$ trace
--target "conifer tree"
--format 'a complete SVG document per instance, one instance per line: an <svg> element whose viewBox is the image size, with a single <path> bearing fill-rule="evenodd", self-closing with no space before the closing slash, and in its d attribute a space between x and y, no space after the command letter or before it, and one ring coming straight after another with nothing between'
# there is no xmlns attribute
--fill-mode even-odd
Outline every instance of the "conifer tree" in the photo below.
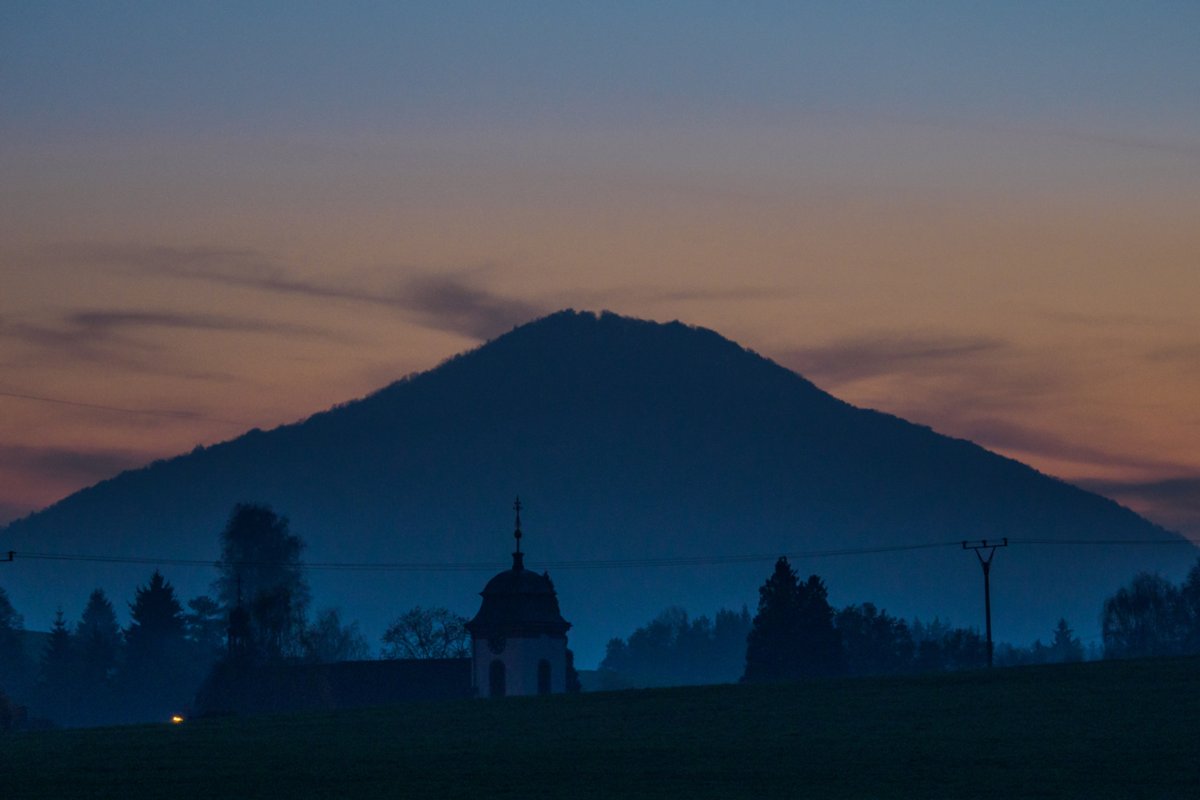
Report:
<svg viewBox="0 0 1200 800"><path fill-rule="evenodd" d="M106 683L115 667L121 643L121 635L114 608L102 589L97 588L92 593L76 627L75 636L79 653L80 678L90 690L97 690Z"/></svg>
<svg viewBox="0 0 1200 800"><path fill-rule="evenodd" d="M27 691L31 677L31 666L26 656L23 639L24 633L23 617L13 607L5 590L0 586L0 689L12 697L21 696Z"/></svg>
<svg viewBox="0 0 1200 800"><path fill-rule="evenodd" d="M75 708L78 697L78 665L74 642L61 609L58 609L40 662L36 692L36 707L38 712L61 724L69 724L75 721Z"/></svg>
<svg viewBox="0 0 1200 800"><path fill-rule="evenodd" d="M845 669L840 637L833 625L833 609L828 603L826 587L818 576L813 575L802 584L785 557L777 561L773 573L760 589L759 607L747 639L746 667L743 681L778 681L839 674Z"/></svg>
<svg viewBox="0 0 1200 800"><path fill-rule="evenodd" d="M1049 657L1052 662L1069 663L1083 661L1084 653L1082 644L1078 638L1074 637L1073 632L1065 618L1060 618L1054 633L1054 638L1049 650Z"/></svg>
<svg viewBox="0 0 1200 800"><path fill-rule="evenodd" d="M155 570L147 586L137 588L131 608L131 623L125 634L127 654L121 682L127 716L134 720L163 719L180 710L190 697L199 681L194 663L189 657L181 606L172 587L159 572Z"/></svg>

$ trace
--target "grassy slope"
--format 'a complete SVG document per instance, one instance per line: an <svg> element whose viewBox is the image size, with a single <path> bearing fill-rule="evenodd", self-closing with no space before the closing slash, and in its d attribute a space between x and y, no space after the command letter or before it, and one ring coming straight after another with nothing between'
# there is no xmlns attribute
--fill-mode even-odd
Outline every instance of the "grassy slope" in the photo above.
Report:
<svg viewBox="0 0 1200 800"><path fill-rule="evenodd" d="M184 725L67 731L0 737L0 797L43 797L455 797L963 797L1196 797L1200 791L1200 658L1031 668L912 678L843 680L767 687L724 686L434 704L342 713L190 722Z"/></svg>

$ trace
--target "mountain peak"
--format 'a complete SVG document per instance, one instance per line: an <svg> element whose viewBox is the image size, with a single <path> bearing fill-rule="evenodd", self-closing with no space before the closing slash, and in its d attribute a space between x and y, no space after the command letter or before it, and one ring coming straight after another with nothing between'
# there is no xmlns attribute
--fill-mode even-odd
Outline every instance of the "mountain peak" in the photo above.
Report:
<svg viewBox="0 0 1200 800"><path fill-rule="evenodd" d="M217 536L235 502L265 502L289 517L314 562L504 564L508 555L507 504L521 494L531 569L546 561L615 561L761 555L765 560L673 569L625 568L574 570L556 580L582 664L597 661L607 638L628 632L671 604L699 613L751 604L774 555L982 539L1161 538L1167 534L1126 509L961 440L835 399L798 375L705 328L568 309L534 320L429 370L290 426L261 431L123 474L13 524L4 532L13 550L204 560L217 557ZM999 639L1022 642L1046 636L1060 616L1089 631L1104 598L1139 568L1181 571L1193 552L1091 550L1071 555L1069 587L1060 549L1013 546L995 566L993 599ZM979 618L978 575L953 547L860 558L797 559L798 567L824 576L836 603L872 601L900 615L941 616L966 625ZM468 615L479 588L471 573L414 569L404 573L366 570L353 574L313 571L316 604L339 606L373 635L412 605L442 605ZM56 605L72 606L98 585L120 598L145 579L143 565L64 563L9 571L5 578L15 604L31 619L48 619ZM185 596L206 592L212 571L184 567L170 578Z"/></svg>

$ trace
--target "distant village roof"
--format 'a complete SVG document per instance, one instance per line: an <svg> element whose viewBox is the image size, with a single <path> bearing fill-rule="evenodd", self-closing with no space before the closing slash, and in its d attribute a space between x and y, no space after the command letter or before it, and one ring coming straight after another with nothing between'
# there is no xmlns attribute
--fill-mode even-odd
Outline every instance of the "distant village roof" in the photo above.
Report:
<svg viewBox="0 0 1200 800"><path fill-rule="evenodd" d="M564 637L571 625L561 616L555 589L548 573L539 574L525 569L520 544L522 536L520 520L520 498L515 501L516 522L514 536L516 543L512 568L494 576L480 594L484 598L479 612L465 627L476 638L551 636Z"/></svg>

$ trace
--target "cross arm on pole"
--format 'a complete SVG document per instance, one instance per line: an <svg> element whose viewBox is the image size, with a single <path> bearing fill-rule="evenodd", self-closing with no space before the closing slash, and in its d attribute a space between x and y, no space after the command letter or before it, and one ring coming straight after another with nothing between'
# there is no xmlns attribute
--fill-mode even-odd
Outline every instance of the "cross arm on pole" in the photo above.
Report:
<svg viewBox="0 0 1200 800"><path fill-rule="evenodd" d="M999 541L985 539L974 541L962 541L962 548L965 550L973 550L982 564L989 565L994 557L996 548L1008 547L1008 538L1006 537ZM988 550L987 558L984 558L982 551Z"/></svg>

